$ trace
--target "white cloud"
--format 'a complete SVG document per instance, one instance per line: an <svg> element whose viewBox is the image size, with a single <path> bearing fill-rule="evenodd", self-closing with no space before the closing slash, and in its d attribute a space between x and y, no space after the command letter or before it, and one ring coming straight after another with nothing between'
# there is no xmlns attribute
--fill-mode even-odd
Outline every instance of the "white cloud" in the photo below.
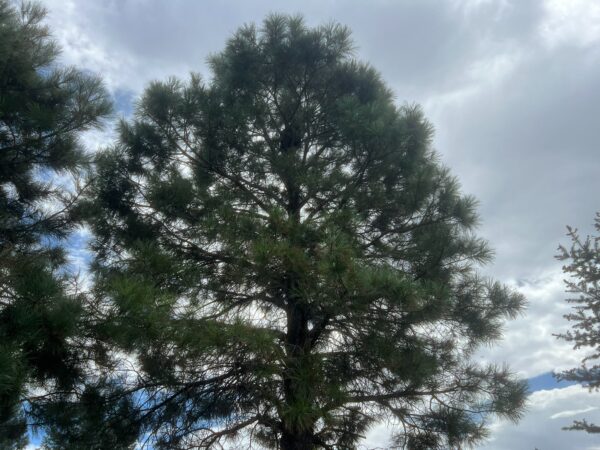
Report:
<svg viewBox="0 0 600 450"><path fill-rule="evenodd" d="M154 30L150 27L140 27L139 19L147 16L152 6L147 2L93 2L85 0L45 0L44 5L48 8L49 14L47 20L55 37L62 48L61 61L69 65L74 65L102 76L110 91L124 90L140 93L149 81L156 79L163 79L171 75L185 76L191 69L184 59L178 63L171 61L168 65L158 58L153 58L151 53L142 54L132 43L136 39L143 42L143 36L151 32L156 36L163 38L159 25L155 24ZM137 18L135 12L141 14ZM163 42L171 42L168 38ZM149 41L148 48L153 44Z"/></svg>
<svg viewBox="0 0 600 450"><path fill-rule="evenodd" d="M600 413L598 406L591 406L600 404L600 393L591 393L577 384L568 388L539 391L530 395L528 403L528 412L522 420L516 425L507 421L497 421L494 425L493 438L480 449L485 450L525 449L554 450L579 449L590 450L599 444L597 436L577 431L566 431L561 429L570 425L573 420L580 420L584 418L592 422L600 423Z"/></svg>
<svg viewBox="0 0 600 450"><path fill-rule="evenodd" d="M503 339L492 347L481 349L477 357L482 362L509 363L511 368L524 378L528 378L547 372L558 371L577 366L585 355L585 350L573 350L572 345L556 338L554 334L566 332L570 325L563 315L569 312L570 306L563 300L566 296L562 272L558 263L552 268L544 271L532 270L527 278L519 280L507 280L508 284L527 297L528 305L524 314L515 320L507 322Z"/></svg>
<svg viewBox="0 0 600 450"><path fill-rule="evenodd" d="M546 14L545 19L540 26L539 32L545 44L551 49L560 45L576 45L585 47L597 44L600 40L600 3L595 0L547 0L545 3L545 10Z"/></svg>
<svg viewBox="0 0 600 450"><path fill-rule="evenodd" d="M568 417L572 417L578 415L598 409L598 407L594 406L590 406L585 408L576 410L570 410L562 411L551 416L550 417L551 419L555 419Z"/></svg>
<svg viewBox="0 0 600 450"><path fill-rule="evenodd" d="M391 435L393 428L390 423L380 423L369 430L363 442L363 446L369 449L383 449L388 448L391 440Z"/></svg>
<svg viewBox="0 0 600 450"><path fill-rule="evenodd" d="M566 431L561 428L571 425L573 420L580 420L584 418L592 422L600 423L600 414L599 407L590 405L600 404L600 394L592 393L578 385L565 388L539 391L532 394L528 397L527 413L521 421L517 424L504 420L495 420L491 425L492 436L488 441L476 448L483 450L495 450L518 449L532 450L536 448L540 450L564 450L571 449L594 450L597 446L597 437L582 432ZM368 434L363 444L367 448L388 448L393 428L388 424L380 424L372 429ZM567 404L570 410L564 409Z"/></svg>

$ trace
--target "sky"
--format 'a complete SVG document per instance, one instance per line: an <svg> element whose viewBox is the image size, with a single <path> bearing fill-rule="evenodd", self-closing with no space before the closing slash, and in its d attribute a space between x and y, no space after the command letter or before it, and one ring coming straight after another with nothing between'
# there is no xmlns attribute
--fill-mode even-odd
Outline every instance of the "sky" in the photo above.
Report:
<svg viewBox="0 0 600 450"><path fill-rule="evenodd" d="M490 440L482 449L600 450L600 437L560 430L574 419L586 418L600 422L600 396L576 385L555 384L549 372L577 365L583 355L552 335L568 329L561 263L554 258L558 244L568 244L565 225L572 225L585 234L591 232L595 212L600 210L600 0L396 0L343 1L339 0L235 0L42 0L49 10L48 23L63 50L61 61L102 76L115 101L118 116L129 116L140 93L150 81L174 76L185 78L192 71L209 76L206 57L222 49L227 39L242 24L261 21L269 12L302 13L310 26L335 21L351 27L357 48L356 57L375 66L394 93L397 104L420 103L436 130L434 147L462 184L464 192L477 196L482 221L479 231L497 251L494 262L483 268L482 272L514 287L529 299L526 313L506 325L504 341L493 347L480 349L478 360L506 363L520 376L531 380L527 413L519 424L494 421ZM383 424L370 431L363 448L387 448L388 426ZM112 132L110 125L103 131L88 134L85 139L91 150L110 143ZM84 265L85 252L75 247L74 259Z"/></svg>

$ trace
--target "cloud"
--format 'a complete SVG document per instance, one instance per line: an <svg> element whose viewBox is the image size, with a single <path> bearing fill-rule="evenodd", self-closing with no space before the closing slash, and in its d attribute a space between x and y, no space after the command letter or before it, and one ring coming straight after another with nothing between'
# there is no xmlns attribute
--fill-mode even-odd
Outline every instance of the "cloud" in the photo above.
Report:
<svg viewBox="0 0 600 450"><path fill-rule="evenodd" d="M551 269L555 265L553 259L557 245L565 242L565 225L572 224L589 230L595 212L600 206L596 196L599 186L596 167L600 132L594 121L600 114L600 104L596 93L600 91L600 64L589 64L590 50L546 52L540 48L523 48L505 64L508 68L500 75L495 71L496 80L480 84L473 94L456 98L433 110L433 119L439 132L436 143L446 161L458 175L466 191L475 194L480 200L483 223L481 231L498 251L493 273L507 279L533 276L535 271Z"/></svg>
<svg viewBox="0 0 600 450"><path fill-rule="evenodd" d="M572 0L568 2L557 0L548 0L545 5L546 19L540 30L545 43L551 48L560 45L565 45L590 46L596 44L600 39L600 5L596 2L584 0Z"/></svg>
<svg viewBox="0 0 600 450"><path fill-rule="evenodd" d="M534 277L505 281L516 290L524 294L528 301L528 306L523 315L505 325L504 338L493 346L480 349L476 358L482 363L497 363L508 362L511 368L521 377L528 378L547 372L558 371L577 366L586 354L586 349L573 350L571 343L556 339L555 334L566 332L571 324L562 316L570 311L570 307L565 301L563 278L560 267L555 267L550 270L534 273Z"/></svg>
<svg viewBox="0 0 600 450"><path fill-rule="evenodd" d="M595 211L600 210L598 164L600 129L596 123L600 113L600 4L594 0L471 0L395 2L376 0L371 2L323 0L278 2L274 0L205 2L144 0L44 0L50 11L49 23L63 49L62 60L103 76L114 97L120 115L130 116L134 101L150 80L197 71L207 76L206 56L222 49L226 39L243 23L260 22L268 12L303 13L311 26L333 20L350 26L358 47L357 56L377 68L396 94L397 102L420 102L437 130L434 145L462 183L464 191L479 198L482 221L480 232L496 250L496 261L481 272L507 283L527 296L529 303L525 315L505 325L505 339L495 347L482 349L476 358L483 362L508 362L521 376L530 377L558 369L576 366L584 354L552 336L569 328L562 315L567 312L561 267L553 258L559 243L566 244L565 225L579 226L583 234L590 232ZM560 432L565 413L590 408L597 397L572 387L532 395L532 408L519 427L498 422L495 427L495 439L486 449L523 448L545 450L592 447L583 434ZM86 147L93 149L109 144L114 136L111 128L84 136ZM85 256L79 252L74 258L85 265ZM384 435L371 433L374 444ZM537 408L545 401L549 411Z"/></svg>
<svg viewBox="0 0 600 450"><path fill-rule="evenodd" d="M97 2L89 0L45 0L50 12L50 24L63 49L63 61L102 74L114 95L119 114L130 115L133 102L150 80L176 75L185 78L190 71L200 71L208 78L206 57L222 48L226 39L243 23L260 22L268 12L302 12L311 25L336 20L351 27L358 48L357 55L377 68L396 93L398 103L419 101L438 130L434 144L462 182L466 191L480 198L484 234L499 252L492 274L503 279L531 276L529 267L552 267L555 248L563 238L565 224L588 225L600 205L594 195L600 185L594 166L600 134L594 120L600 114L600 69L599 46L594 46L600 27L599 7L592 2L569 2L569 9L560 1L469 1L371 2L368 9L359 1L340 2L317 0L281 2L262 0L250 4L238 1L204 2L133 0Z"/></svg>
<svg viewBox="0 0 600 450"><path fill-rule="evenodd" d="M590 406L585 408L576 410L570 410L562 411L551 416L550 417L551 419L555 419L569 417L577 416L588 412L593 411L598 409L599 408L594 406Z"/></svg>
<svg viewBox="0 0 600 450"><path fill-rule="evenodd" d="M517 425L507 421L496 421L492 427L493 433L489 442L481 447L481 450L503 450L511 448L518 449L560 450L573 449L592 450L598 446L597 436L582 432L561 430L576 420L586 419L596 423L600 422L600 413L599 408L593 405L600 401L600 393L591 393L577 384L568 388L539 391L529 395L528 412Z"/></svg>
<svg viewBox="0 0 600 450"><path fill-rule="evenodd" d="M528 396L527 413L519 423L515 424L509 421L497 419L491 425L491 437L483 444L476 448L483 450L495 450L518 449L560 450L571 449L592 450L597 449L597 437L583 432L567 431L561 429L570 425L573 420L580 420L584 418L591 422L600 423L600 413L598 406L592 406L600 401L600 393L591 393L577 384L566 388L538 391ZM389 449L389 444L393 428L388 424L382 423L370 430L364 442L365 448L374 449Z"/></svg>

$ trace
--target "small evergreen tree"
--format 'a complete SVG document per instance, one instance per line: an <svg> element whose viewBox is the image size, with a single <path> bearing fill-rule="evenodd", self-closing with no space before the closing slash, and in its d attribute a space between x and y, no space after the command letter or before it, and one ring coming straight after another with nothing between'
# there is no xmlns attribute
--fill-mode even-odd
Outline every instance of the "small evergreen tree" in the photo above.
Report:
<svg viewBox="0 0 600 450"><path fill-rule="evenodd" d="M564 316L569 322L573 322L572 330L557 336L562 339L573 343L574 349L585 348L591 348L593 353L583 359L581 367L568 370L556 375L558 379L578 382L592 390L598 390L600 386L600 365L591 362L597 361L600 357L600 235L592 236L582 239L575 228L568 227L568 235L572 241L570 249L560 245L557 260L568 261L563 267L564 273L570 277L565 283L569 294L574 295L566 301L573 305L573 311ZM574 422L572 426L566 429L575 430L581 430L591 433L600 433L600 427L583 420ZM595 228L600 234L600 213L596 213Z"/></svg>
<svg viewBox="0 0 600 450"><path fill-rule="evenodd" d="M68 192L50 182L55 174L78 171L86 160L76 133L96 126L109 111L110 105L99 80L72 69L56 68L55 61L58 50L42 23L45 13L38 4L24 4L19 11L8 0L0 0L0 448L17 448L24 443L25 423L22 412L23 402L32 383L43 386L50 382L65 386L74 376L74 353L67 341L74 333L81 308L79 298L71 292L63 267L65 259L60 243L73 227L67 206Z"/></svg>
<svg viewBox="0 0 600 450"><path fill-rule="evenodd" d="M487 244L472 233L477 221L474 199L460 193L458 184L431 149L432 128L416 106L395 107L391 93L374 69L353 59L348 29L337 25L309 28L298 17L270 16L261 28L244 26L229 41L224 51L210 58L213 78L205 84L195 74L187 84L174 79L151 84L138 104L134 121L121 123L119 144L98 156L96 178L80 209L95 233L95 331L107 370L96 381L120 389L104 391L102 405L127 398L141 441L151 448L207 448L239 434L255 445L281 449L354 448L372 423L391 417L399 424L396 442L411 449L448 448L479 442L486 434L485 421L491 413L514 419L522 412L525 389L505 368L479 365L469 359L477 347L500 338L502 323L522 310L523 298L499 284L476 275L475 267L491 258ZM63 423L87 423L90 415L71 398L74 414Z"/></svg>

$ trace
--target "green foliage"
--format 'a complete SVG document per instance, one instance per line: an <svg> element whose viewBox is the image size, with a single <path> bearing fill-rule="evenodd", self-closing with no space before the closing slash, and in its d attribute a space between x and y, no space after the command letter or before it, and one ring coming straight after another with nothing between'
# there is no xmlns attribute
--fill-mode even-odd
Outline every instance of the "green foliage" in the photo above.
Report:
<svg viewBox="0 0 600 450"><path fill-rule="evenodd" d="M71 345L70 339L75 336L82 311L81 300L66 278L61 241L75 227L67 206L75 200L63 187L50 183L53 176L79 172L86 164L87 159L78 140L78 133L97 126L101 118L109 114L110 104L99 80L81 73L74 69L57 67L55 63L58 50L42 22L46 12L39 5L24 3L18 11L8 0L0 0L0 343L0 447L5 448L18 448L25 445L25 418L23 405L31 405L30 391L34 384L40 390L66 387L78 376L77 351Z"/></svg>
<svg viewBox="0 0 600 450"><path fill-rule="evenodd" d="M566 301L573 305L573 311L564 316L569 322L573 322L572 329L565 333L557 336L562 339L573 343L574 349L588 348L593 352L583 359L581 366L563 372L556 375L559 380L577 381L592 390L598 390L600 386L600 366L594 363L600 356L600 334L598 330L600 303L600 235L592 236L582 239L575 228L568 227L568 235L573 243L569 249L561 245L556 259L563 261L568 261L563 267L564 273L570 277L565 281L568 293L574 295ZM567 429L576 430L581 430L591 433L600 433L600 427L592 423L583 420L576 421ZM600 213L596 213L595 228L600 234Z"/></svg>
<svg viewBox="0 0 600 450"><path fill-rule="evenodd" d="M139 431L137 412L133 407L134 403L130 395L109 384L101 382L96 385L87 387L77 395L44 405L38 414L53 418L52 426L44 439L43 450L58 450L67 448L71 450L86 450L90 449L105 450L134 450Z"/></svg>
<svg viewBox="0 0 600 450"><path fill-rule="evenodd" d="M224 51L211 57L212 78L205 84L194 74L188 83L173 79L152 83L139 102L134 121L121 123L119 143L96 158L96 175L77 212L93 229L97 345L106 357L98 366L124 391L136 393L133 399L140 439L153 448L208 447L241 432L265 446L285 449L354 448L370 425L387 416L399 423L397 440L410 448L444 448L475 444L485 436L485 423L492 414L518 419L526 389L505 368L480 367L469 360L476 347L499 339L503 322L519 313L524 298L499 284L479 277L475 268L492 257L486 243L473 233L477 224L476 201L460 192L459 186L431 149L432 129L417 106L395 106L391 93L373 68L353 59L349 30L336 24L309 29L299 17L269 16L261 28L244 26L230 39Z"/></svg>

